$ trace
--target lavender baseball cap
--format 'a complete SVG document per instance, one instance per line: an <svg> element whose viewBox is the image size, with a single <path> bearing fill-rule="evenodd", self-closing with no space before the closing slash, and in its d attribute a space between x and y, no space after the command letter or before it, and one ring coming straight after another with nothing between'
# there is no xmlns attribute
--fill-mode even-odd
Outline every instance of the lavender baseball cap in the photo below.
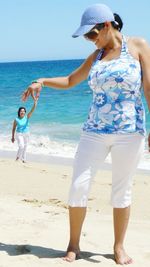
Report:
<svg viewBox="0 0 150 267"><path fill-rule="evenodd" d="M109 7L103 4L94 4L96 5L89 6L84 12L81 19L81 23L80 26L71 37L75 38L82 35L86 34L88 32L97 24L103 23L107 21L114 21L114 17L113 13Z"/></svg>

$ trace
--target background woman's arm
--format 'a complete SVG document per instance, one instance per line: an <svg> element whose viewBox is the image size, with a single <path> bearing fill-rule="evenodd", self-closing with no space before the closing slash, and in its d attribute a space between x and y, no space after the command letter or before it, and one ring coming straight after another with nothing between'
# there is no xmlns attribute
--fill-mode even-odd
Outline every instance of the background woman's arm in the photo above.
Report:
<svg viewBox="0 0 150 267"><path fill-rule="evenodd" d="M13 144L15 140L14 135L15 137L15 132L17 124L16 125L16 120L14 120L12 130L12 136L11 140Z"/></svg>
<svg viewBox="0 0 150 267"><path fill-rule="evenodd" d="M29 118L33 115L32 114L34 111L37 105L37 100L34 100L34 103L30 111L27 115L28 119Z"/></svg>

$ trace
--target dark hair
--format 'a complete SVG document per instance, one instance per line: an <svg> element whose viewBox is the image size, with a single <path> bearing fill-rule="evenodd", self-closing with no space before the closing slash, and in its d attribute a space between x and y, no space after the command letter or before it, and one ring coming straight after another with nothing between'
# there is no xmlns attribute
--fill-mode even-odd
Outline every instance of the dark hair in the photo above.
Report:
<svg viewBox="0 0 150 267"><path fill-rule="evenodd" d="M121 31L121 30L123 26L123 22L120 16L116 13L114 13L114 17L115 21L111 22L112 26L119 31Z"/></svg>
<svg viewBox="0 0 150 267"><path fill-rule="evenodd" d="M24 107L19 107L18 112L18 117L20 117L20 113L21 109L25 109L24 110L26 114L26 108Z"/></svg>

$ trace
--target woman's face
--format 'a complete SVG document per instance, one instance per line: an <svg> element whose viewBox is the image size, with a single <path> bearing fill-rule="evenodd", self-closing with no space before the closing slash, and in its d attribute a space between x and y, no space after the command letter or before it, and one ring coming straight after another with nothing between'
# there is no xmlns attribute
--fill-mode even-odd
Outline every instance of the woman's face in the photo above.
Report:
<svg viewBox="0 0 150 267"><path fill-rule="evenodd" d="M101 30L100 31L96 38L95 38L94 42L96 46L98 49L105 48L109 42L111 37L110 38L111 34L110 36L111 23L109 22L107 23L105 23L105 27Z"/></svg>
<svg viewBox="0 0 150 267"><path fill-rule="evenodd" d="M24 117L26 112L24 111L26 110L22 109L20 111L20 118L23 118Z"/></svg>
<svg viewBox="0 0 150 267"><path fill-rule="evenodd" d="M98 31L94 29L95 32L93 32L92 36L89 36L92 34L85 34L85 36L84 36L87 40L91 41L95 44L98 49L104 48L107 44L109 40L110 36L110 32L111 24L110 22L106 22L104 26L105 27L103 27ZM93 37L91 39L87 37Z"/></svg>

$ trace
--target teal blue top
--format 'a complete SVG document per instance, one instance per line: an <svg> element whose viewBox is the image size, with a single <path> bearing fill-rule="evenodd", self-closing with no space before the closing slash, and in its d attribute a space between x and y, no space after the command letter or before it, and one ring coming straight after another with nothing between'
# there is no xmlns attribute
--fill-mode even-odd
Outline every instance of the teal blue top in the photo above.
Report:
<svg viewBox="0 0 150 267"><path fill-rule="evenodd" d="M22 118L17 117L15 120L16 120L17 128L16 127L16 132L21 133L25 133L29 132L29 121L27 116L25 116Z"/></svg>

